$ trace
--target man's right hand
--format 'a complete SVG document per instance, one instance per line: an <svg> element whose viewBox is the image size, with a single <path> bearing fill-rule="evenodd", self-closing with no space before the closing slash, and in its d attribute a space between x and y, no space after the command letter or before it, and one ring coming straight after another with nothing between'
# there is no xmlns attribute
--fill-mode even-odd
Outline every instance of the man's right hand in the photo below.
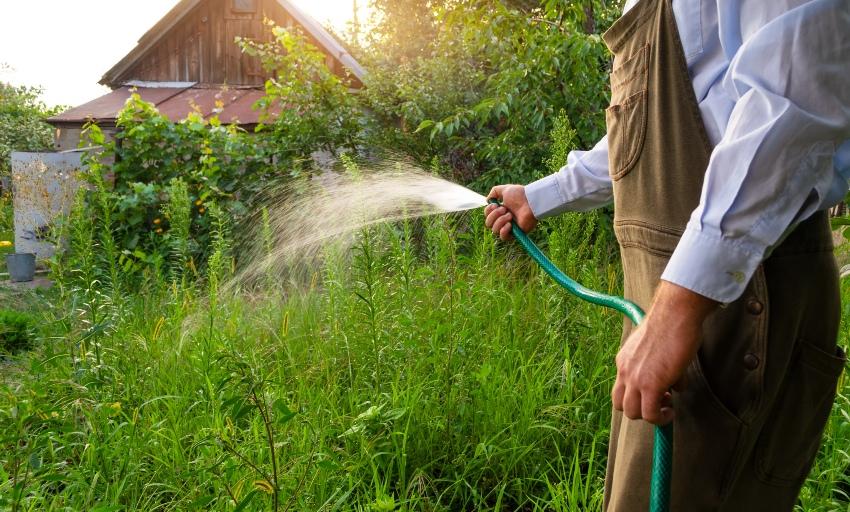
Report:
<svg viewBox="0 0 850 512"><path fill-rule="evenodd" d="M538 221L532 211L527 199L524 185L500 185L493 188L488 195L487 199L498 199L502 205L489 204L485 210L485 225L504 241L512 238L511 229L511 221L515 221L520 228L527 233L536 228Z"/></svg>

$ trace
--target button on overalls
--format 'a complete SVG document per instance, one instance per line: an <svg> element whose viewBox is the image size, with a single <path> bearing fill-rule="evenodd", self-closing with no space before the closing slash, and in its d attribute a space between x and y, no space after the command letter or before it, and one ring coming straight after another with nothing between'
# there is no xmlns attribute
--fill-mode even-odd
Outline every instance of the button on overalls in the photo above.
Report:
<svg viewBox="0 0 850 512"><path fill-rule="evenodd" d="M844 366L844 354L836 346L840 309L837 271L825 212L820 212L798 226L760 266L740 299L717 309L706 322L697 359L687 368L685 390L674 393L675 425L671 511L790 511L813 460L835 395L836 382ZM670 0L641 0L603 36L614 56L611 106L606 112L609 141L609 166L614 188L615 230L621 248L626 297L648 310L663 271L699 201L704 177L712 150L690 80ZM610 512L648 510L653 426L645 422L630 420L614 410L606 480L605 509ZM633 328L627 320L623 335L624 341Z"/></svg>

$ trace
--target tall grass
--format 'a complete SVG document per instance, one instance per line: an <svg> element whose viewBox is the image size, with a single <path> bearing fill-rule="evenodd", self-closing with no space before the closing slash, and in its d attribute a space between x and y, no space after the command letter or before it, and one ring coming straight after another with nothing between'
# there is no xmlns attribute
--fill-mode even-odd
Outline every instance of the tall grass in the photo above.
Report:
<svg viewBox="0 0 850 512"><path fill-rule="evenodd" d="M305 284L245 290L230 297L212 293L206 285L163 279L113 305L99 293L97 278L59 289L45 313L47 338L38 350L16 362L27 371L4 377L0 393L0 507L11 510L431 510L600 510L609 422L609 392L621 323L618 316L569 297L543 275L511 244L498 243L484 230L478 213L377 227L364 232L351 255L328 250ZM604 216L567 215L549 225L549 251L560 266L595 288L617 292L620 280L615 251L604 234ZM801 499L802 510L844 510L847 506L850 429L850 386L845 379L818 461ZM93 232L82 228L71 237L72 243L97 242ZM227 269L220 261L210 268L214 288ZM223 241L218 249L223 262L229 249Z"/></svg>

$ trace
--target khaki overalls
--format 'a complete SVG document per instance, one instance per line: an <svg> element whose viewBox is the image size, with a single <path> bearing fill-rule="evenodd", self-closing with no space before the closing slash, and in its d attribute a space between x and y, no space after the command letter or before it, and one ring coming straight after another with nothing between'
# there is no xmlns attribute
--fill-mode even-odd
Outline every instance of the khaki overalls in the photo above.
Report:
<svg viewBox="0 0 850 512"><path fill-rule="evenodd" d="M675 424L671 510L676 511L790 511L814 458L835 394L836 383L844 365L844 354L836 346L840 307L837 272L826 214L821 212L799 225L761 265L740 300L717 309L707 321L699 356L686 371L686 389L674 394ZM607 111L610 171L614 186L615 230L622 252L626 297L647 309L661 275L693 211L699 203L704 174L712 151L689 76L670 0L641 0L603 36L615 58L611 76L612 106ZM613 415L606 483L605 507L608 512L648 511L653 426L641 421L631 421L615 411ZM627 321L622 339L628 336L632 327Z"/></svg>

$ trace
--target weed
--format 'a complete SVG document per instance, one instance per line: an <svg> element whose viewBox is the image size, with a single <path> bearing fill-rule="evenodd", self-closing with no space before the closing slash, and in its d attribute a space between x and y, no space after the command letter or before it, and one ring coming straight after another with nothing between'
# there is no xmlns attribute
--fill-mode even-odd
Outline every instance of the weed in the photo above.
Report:
<svg viewBox="0 0 850 512"><path fill-rule="evenodd" d="M353 255L326 248L313 280L287 292L236 296L215 293L216 308L202 298L211 290L193 286L175 295L164 276L144 294L123 294L117 307L84 269L72 272L74 281L52 299L50 334L65 343L42 343L20 361L28 371L0 388L0 508L23 510L235 510L494 510L600 510L610 414L609 394L622 321L618 315L570 298L526 259L485 233L479 213L373 227L362 235ZM583 282L618 293L619 271L602 216L569 216L550 226L549 253ZM846 509L848 490L848 379L844 379L819 457L799 502L804 510ZM69 242L77 247L97 238L89 226L69 223ZM229 267L215 258L204 275L227 275ZM229 234L224 221L218 251L227 262ZM84 251L67 260L88 261L94 257ZM211 317L210 325L192 319ZM846 281L842 293L850 297Z"/></svg>
<svg viewBox="0 0 850 512"><path fill-rule="evenodd" d="M21 312L5 310L0 310L0 353L12 353L31 348L35 337L36 325L35 318L31 315Z"/></svg>

